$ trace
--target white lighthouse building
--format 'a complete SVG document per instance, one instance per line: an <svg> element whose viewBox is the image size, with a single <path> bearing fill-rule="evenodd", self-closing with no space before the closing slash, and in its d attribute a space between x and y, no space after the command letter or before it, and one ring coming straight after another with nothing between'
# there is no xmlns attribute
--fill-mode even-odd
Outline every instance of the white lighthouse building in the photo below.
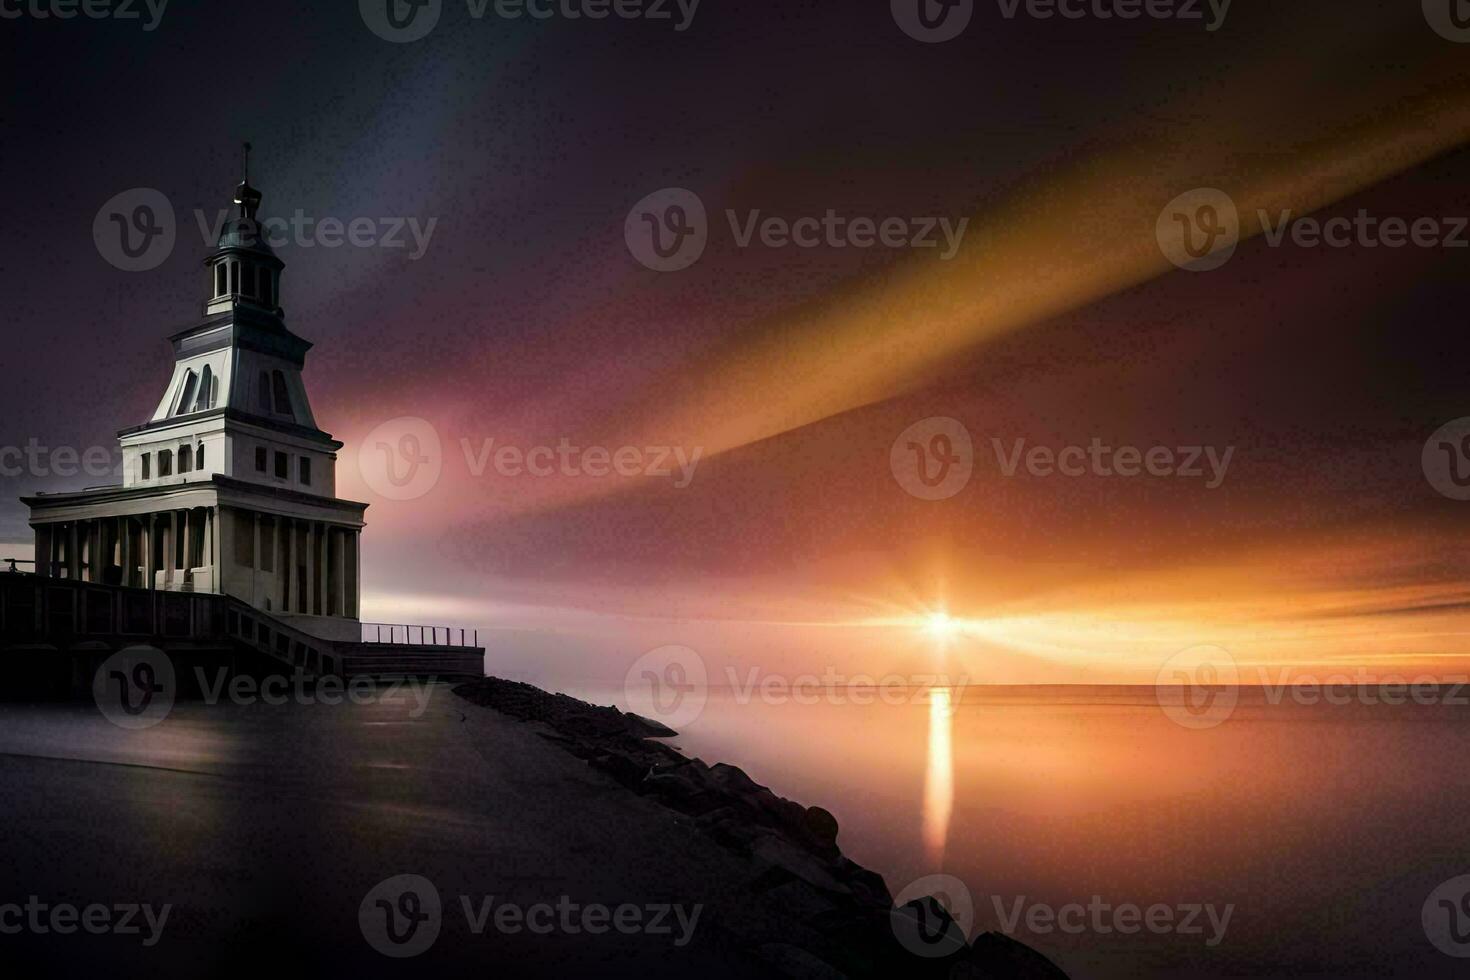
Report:
<svg viewBox="0 0 1470 980"><path fill-rule="evenodd" d="M203 320L171 337L175 361L172 377L149 420L119 432L124 474L121 486L28 497L38 575L113 586L230 595L305 633L328 640L359 641L361 538L366 504L337 498L335 469L342 444L318 427L301 374L311 344L287 329L279 299L283 264L261 236L256 218L261 198L246 176L235 192L238 214L228 221L206 263L207 294Z"/></svg>

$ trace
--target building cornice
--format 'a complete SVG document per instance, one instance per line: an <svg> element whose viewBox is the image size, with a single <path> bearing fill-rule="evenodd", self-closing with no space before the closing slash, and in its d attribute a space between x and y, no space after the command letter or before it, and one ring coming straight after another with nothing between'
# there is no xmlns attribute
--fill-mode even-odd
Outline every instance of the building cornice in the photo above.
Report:
<svg viewBox="0 0 1470 980"><path fill-rule="evenodd" d="M207 316L202 320L171 335L168 339L173 346L176 358L190 357L235 346L282 358L300 367L304 365L305 355L314 345L290 331L279 316L245 305L237 305L231 309Z"/></svg>
<svg viewBox="0 0 1470 980"><path fill-rule="evenodd" d="M322 430L311 427L269 418L227 407L222 407L205 411L169 417L161 420L148 422L117 431L119 440L145 433L161 432L168 429L188 427L203 422L220 419L226 422L252 427L295 437L327 447L334 452L343 448L344 444Z"/></svg>
<svg viewBox="0 0 1470 980"><path fill-rule="evenodd" d="M21 501L31 509L31 525L95 516L81 512L96 507L115 507L117 516L215 504L243 507L290 516L299 516L302 510L334 514L338 522L362 526L367 503L315 495L289 488L257 484L217 474L207 479L129 487L107 487L74 492L22 496ZM156 500L159 507L128 506ZM190 502L189 497L201 498Z"/></svg>

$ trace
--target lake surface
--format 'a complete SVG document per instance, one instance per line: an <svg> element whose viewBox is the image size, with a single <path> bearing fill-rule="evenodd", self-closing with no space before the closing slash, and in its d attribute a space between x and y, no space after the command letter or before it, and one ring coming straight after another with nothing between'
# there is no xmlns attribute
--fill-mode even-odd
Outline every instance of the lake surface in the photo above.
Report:
<svg viewBox="0 0 1470 980"><path fill-rule="evenodd" d="M675 742L703 760L736 763L782 795L833 810L841 824L839 842L850 857L884 875L895 895L922 877L940 872L960 879L971 894L975 930L995 930L1010 918L1012 935L1044 951L1075 978L1285 976L1465 976L1470 963L1441 953L1427 937L1420 913L1437 885L1470 871L1470 708L1457 704L1310 704L1245 687L1232 714L1215 727L1195 731L1177 724L1160 708L1153 688L970 688L935 699L917 693L908 704L770 704L720 688ZM1192 906L1200 933L1117 931L1133 924L1122 914L1087 911L1083 931L1065 932L1031 907L1098 904L1170 907L1174 926L1187 927ZM1222 932L1204 907L1233 908ZM569 692L607 703L622 692ZM1070 912L1065 923L1076 930L1079 912Z"/></svg>

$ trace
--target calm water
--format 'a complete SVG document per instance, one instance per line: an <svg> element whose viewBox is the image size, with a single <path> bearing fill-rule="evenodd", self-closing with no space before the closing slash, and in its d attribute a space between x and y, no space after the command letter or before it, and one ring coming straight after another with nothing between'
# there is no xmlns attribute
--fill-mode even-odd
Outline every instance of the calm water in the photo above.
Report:
<svg viewBox="0 0 1470 980"><path fill-rule="evenodd" d="M1272 703L1258 688L1245 692L1230 719L1209 730L1186 730L1167 718L1149 688L970 688L947 710L922 696L910 704L767 704L718 691L676 742L690 755L738 764L782 795L831 808L842 824L839 842L853 859L883 873L895 894L921 876L941 872L961 878L973 897L976 930L998 929L997 897L1007 918L1036 904L1168 905L1182 921L1191 906L1234 907L1218 945L1205 945L1218 931L1200 910L1201 935L1099 932L1032 931L1023 918L1012 934L1044 951L1075 977L1378 976L1465 976L1470 967L1441 953L1427 940L1420 911L1437 885L1470 869L1470 707ZM612 701L610 692L585 691L582 695Z"/></svg>

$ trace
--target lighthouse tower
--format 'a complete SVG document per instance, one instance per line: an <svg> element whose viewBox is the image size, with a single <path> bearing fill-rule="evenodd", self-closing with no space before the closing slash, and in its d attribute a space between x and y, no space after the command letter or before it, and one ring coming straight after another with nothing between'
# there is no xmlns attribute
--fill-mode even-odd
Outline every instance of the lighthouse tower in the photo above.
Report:
<svg viewBox="0 0 1470 980"><path fill-rule="evenodd" d="M205 262L206 296L202 320L169 338L175 359L172 376L149 420L119 432L124 476L120 486L23 498L35 533L37 572L44 576L144 589L228 594L312 635L331 640L359 641L361 534L367 505L337 498L335 469L341 444L318 427L301 373L311 344L287 329L280 300L283 263L264 240L257 218L262 195L250 184L247 170L233 197L237 208Z"/></svg>

